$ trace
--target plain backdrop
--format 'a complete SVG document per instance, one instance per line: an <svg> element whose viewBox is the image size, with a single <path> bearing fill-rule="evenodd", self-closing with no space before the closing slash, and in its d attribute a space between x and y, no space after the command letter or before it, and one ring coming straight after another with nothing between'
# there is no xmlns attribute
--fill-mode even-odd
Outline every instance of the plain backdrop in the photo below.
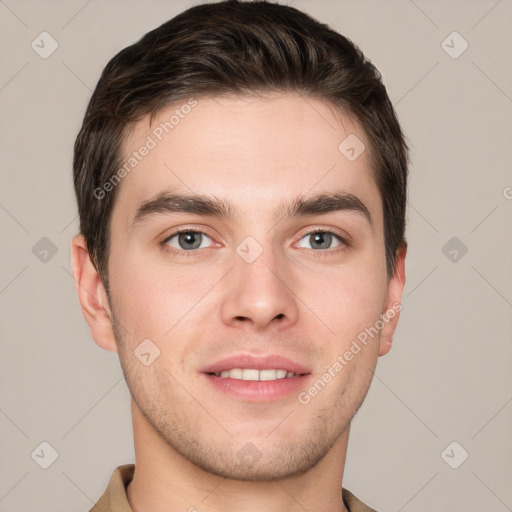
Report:
<svg viewBox="0 0 512 512"><path fill-rule="evenodd" d="M511 0L451 1L427 0L359 1L297 0L288 3L308 12L354 41L380 70L412 150L407 235L409 244L403 310L391 353L380 359L371 389L352 426L344 485L379 512L482 511L504 512L512 509L512 342L512 65ZM77 300L71 271L70 242L79 229L72 181L72 149L88 100L105 64L116 52L191 5L193 1L2 0L0 4L0 91L1 153L0 221L2 228L2 256L0 273L1 343L0 370L0 511L5 512L81 512L89 510L103 492L116 466L134 461L129 395L116 354L101 350L92 341ZM46 469L41 467L40 452L57 459ZM57 50L43 59L42 37L46 51Z"/></svg>

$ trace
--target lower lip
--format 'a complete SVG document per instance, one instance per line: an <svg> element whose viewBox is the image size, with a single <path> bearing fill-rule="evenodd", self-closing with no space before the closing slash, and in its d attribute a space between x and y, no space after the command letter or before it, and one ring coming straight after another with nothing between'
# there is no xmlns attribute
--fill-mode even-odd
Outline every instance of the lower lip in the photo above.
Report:
<svg viewBox="0 0 512 512"><path fill-rule="evenodd" d="M214 388L233 397L244 401L257 402L267 402L281 399L298 393L305 388L312 375L310 374L297 376L269 381L248 381L236 379L218 377L208 374L202 374Z"/></svg>

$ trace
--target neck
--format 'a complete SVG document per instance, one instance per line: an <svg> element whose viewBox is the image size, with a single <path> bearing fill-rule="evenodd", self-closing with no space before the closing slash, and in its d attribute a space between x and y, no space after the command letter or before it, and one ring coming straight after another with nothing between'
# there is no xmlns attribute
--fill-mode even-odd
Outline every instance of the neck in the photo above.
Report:
<svg viewBox="0 0 512 512"><path fill-rule="evenodd" d="M133 512L145 512L149 510L153 512L185 511L192 512L218 512L228 510L244 510L244 512L259 512L263 510L270 512L302 512L306 510L320 510L328 512L348 512L342 500L342 481L348 441L349 427L347 427L328 452L320 461L304 473L272 481L244 481L229 479L213 474L200 468L185 458L160 437L142 415L132 400L132 412L136 461L134 477L127 488L127 497Z"/></svg>

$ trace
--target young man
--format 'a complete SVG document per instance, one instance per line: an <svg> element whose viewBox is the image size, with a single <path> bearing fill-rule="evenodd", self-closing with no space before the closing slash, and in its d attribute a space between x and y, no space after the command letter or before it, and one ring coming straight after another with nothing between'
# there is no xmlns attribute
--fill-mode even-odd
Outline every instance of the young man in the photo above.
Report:
<svg viewBox="0 0 512 512"><path fill-rule="evenodd" d="M93 512L246 511L372 511L342 486L350 423L367 394L378 357L389 352L401 309L406 249L405 220L408 149L394 111L376 69L349 40L294 8L263 2L229 1L195 6L144 36L139 42L121 51L108 63L93 94L75 145L74 178L82 231L72 241L73 266L80 303L94 341L104 349L117 352L131 396L136 462L118 467Z"/></svg>

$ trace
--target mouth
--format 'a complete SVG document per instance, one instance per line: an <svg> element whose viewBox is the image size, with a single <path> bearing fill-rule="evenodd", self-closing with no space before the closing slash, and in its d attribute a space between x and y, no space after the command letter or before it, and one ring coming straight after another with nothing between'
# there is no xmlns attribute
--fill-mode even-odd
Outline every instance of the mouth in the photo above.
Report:
<svg viewBox="0 0 512 512"><path fill-rule="evenodd" d="M298 374L292 371L288 371L285 369L264 369L260 370L251 368L233 368L231 369L227 369L220 372L209 372L208 375L226 379L226 378L247 381L273 381L307 375L307 373L302 373Z"/></svg>
<svg viewBox="0 0 512 512"><path fill-rule="evenodd" d="M310 380L312 374L307 367L283 356L273 355L262 357L253 356L249 354L242 354L226 358L205 368L201 372L213 389L238 400L246 402L266 402L286 398L293 393L297 393L304 389Z"/></svg>

